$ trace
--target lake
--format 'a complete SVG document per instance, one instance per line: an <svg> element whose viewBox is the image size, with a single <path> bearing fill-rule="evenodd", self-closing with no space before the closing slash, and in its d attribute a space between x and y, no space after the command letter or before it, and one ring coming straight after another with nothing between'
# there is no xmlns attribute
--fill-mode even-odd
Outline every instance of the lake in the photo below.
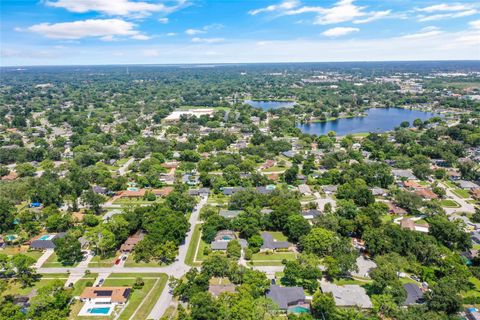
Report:
<svg viewBox="0 0 480 320"><path fill-rule="evenodd" d="M246 100L243 102L255 108L259 108L266 111L266 110L284 108L290 108L294 106L296 102L290 101L282 101L256 100Z"/></svg>
<svg viewBox="0 0 480 320"><path fill-rule="evenodd" d="M380 132L384 132L392 130L400 125L400 122L407 121L412 125L413 121L418 118L422 120L426 120L439 114L434 113L400 108L372 108L366 110L366 117L342 118L334 121L320 122L315 122L296 126L304 133L320 135L325 135L330 131L335 131L339 137L340 136L357 133Z"/></svg>

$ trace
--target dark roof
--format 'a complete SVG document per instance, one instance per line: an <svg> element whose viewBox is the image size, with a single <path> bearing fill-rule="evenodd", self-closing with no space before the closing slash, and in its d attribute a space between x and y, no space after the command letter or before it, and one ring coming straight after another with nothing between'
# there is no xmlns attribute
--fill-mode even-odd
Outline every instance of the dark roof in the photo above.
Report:
<svg viewBox="0 0 480 320"><path fill-rule="evenodd" d="M30 248L35 249L54 249L55 247L54 240L56 239L65 237L66 233L64 232L60 233L57 233L52 239L48 240L33 240L30 245Z"/></svg>
<svg viewBox="0 0 480 320"><path fill-rule="evenodd" d="M266 295L267 297L272 299L276 303L277 303L280 309L287 309L289 305L294 305L305 300L305 296L304 291L302 287L282 287L275 285L271 285Z"/></svg>
<svg viewBox="0 0 480 320"><path fill-rule="evenodd" d="M403 285L403 286L407 293L407 297L404 303L405 305L409 305L416 304L422 302L423 297L423 293L417 285L412 283L408 283Z"/></svg>
<svg viewBox="0 0 480 320"><path fill-rule="evenodd" d="M244 190L244 188L242 187L226 187L222 189L223 194L228 196L233 194L239 191Z"/></svg>
<svg viewBox="0 0 480 320"><path fill-rule="evenodd" d="M271 250L278 249L283 249L288 248L292 245L288 242L284 241L275 241L273 237L270 233L266 232L262 232L261 237L262 235L263 240L263 244L261 248L264 249L273 249Z"/></svg>

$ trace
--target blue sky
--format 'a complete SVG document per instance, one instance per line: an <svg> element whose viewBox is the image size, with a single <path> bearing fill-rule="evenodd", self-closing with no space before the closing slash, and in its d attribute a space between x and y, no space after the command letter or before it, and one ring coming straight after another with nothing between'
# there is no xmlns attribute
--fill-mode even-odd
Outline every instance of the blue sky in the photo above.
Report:
<svg viewBox="0 0 480 320"><path fill-rule="evenodd" d="M390 0L386 1L338 0L279 0L236 0L26 0L1 0L1 65L132 64L271 62L414 60L480 59L480 3L476 1L428 1Z"/></svg>

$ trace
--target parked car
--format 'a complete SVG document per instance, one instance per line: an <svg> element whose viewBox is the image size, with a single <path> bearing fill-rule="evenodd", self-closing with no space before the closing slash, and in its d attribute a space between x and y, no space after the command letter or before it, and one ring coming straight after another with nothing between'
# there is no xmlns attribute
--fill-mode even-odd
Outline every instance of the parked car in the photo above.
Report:
<svg viewBox="0 0 480 320"><path fill-rule="evenodd" d="M125 261L127 258L127 256L123 256L122 259L122 261Z"/></svg>
<svg viewBox="0 0 480 320"><path fill-rule="evenodd" d="M103 280L105 279L101 278L98 283L99 285L103 283L105 281Z"/></svg>
<svg viewBox="0 0 480 320"><path fill-rule="evenodd" d="M121 259L119 258L120 259L116 259L115 264L116 265L118 265L120 263Z"/></svg>

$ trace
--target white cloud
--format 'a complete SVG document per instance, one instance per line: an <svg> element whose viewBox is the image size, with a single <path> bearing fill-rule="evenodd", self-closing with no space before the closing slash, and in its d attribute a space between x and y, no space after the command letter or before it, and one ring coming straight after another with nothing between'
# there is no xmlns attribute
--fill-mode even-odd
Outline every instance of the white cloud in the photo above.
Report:
<svg viewBox="0 0 480 320"><path fill-rule="evenodd" d="M217 43L222 42L225 40L222 38L205 38L195 37L190 41L197 43Z"/></svg>
<svg viewBox="0 0 480 320"><path fill-rule="evenodd" d="M390 16L392 11L390 10L387 10L383 11L379 11L375 12L368 17L361 19L354 20L353 23L358 24L368 23L374 21L382 19Z"/></svg>
<svg viewBox="0 0 480 320"><path fill-rule="evenodd" d="M477 20L469 22L469 24L472 28L476 29L480 29L480 20Z"/></svg>
<svg viewBox="0 0 480 320"><path fill-rule="evenodd" d="M470 7L469 5L465 4L456 3L452 4L447 4L443 3L443 4L434 5L418 9L417 10L417 11L430 13L434 12L445 11L463 11L469 9Z"/></svg>
<svg viewBox="0 0 480 320"><path fill-rule="evenodd" d="M159 22L163 24L167 24L169 22L169 18L165 17L166 18L159 18L158 21Z"/></svg>
<svg viewBox="0 0 480 320"><path fill-rule="evenodd" d="M188 29L184 32L188 35L196 35L206 33L206 31L205 30L195 29Z"/></svg>
<svg viewBox="0 0 480 320"><path fill-rule="evenodd" d="M322 35L329 37L337 37L346 35L352 33L360 31L360 29L359 28L347 27L335 27L337 28L333 28L329 29L322 33Z"/></svg>
<svg viewBox="0 0 480 320"><path fill-rule="evenodd" d="M151 39L151 37L141 34L137 34L139 35L135 35L131 36L131 39L138 40L147 40Z"/></svg>
<svg viewBox="0 0 480 320"><path fill-rule="evenodd" d="M84 13L94 11L110 15L116 15L120 16L135 15L139 17L146 16L153 12L171 13L184 7L189 3L185 0L178 0L174 6L167 6L162 3L155 3L139 1L140 2L125 0L58 0L56 1L46 1L45 4L52 7L63 8L69 11L77 13Z"/></svg>
<svg viewBox="0 0 480 320"><path fill-rule="evenodd" d="M253 10L250 10L248 13L251 15L256 15L262 13L269 12L273 12L286 10L290 10L300 5L300 2L297 0L287 0L275 5L271 5L264 8L257 9Z"/></svg>
<svg viewBox="0 0 480 320"><path fill-rule="evenodd" d="M102 40L111 41L115 39L114 36L126 36L140 40L146 40L147 36L140 34L140 32L134 29L135 24L119 19L89 19L80 21L57 23L44 23L33 25L27 28L26 31L37 33L49 38L56 39L63 39L72 40L90 37L102 38Z"/></svg>
<svg viewBox="0 0 480 320"><path fill-rule="evenodd" d="M418 33L409 34L399 37L402 39L418 39L429 38L443 34L443 30L442 32L439 28L433 26L429 26L429 27L422 28Z"/></svg>
<svg viewBox="0 0 480 320"><path fill-rule="evenodd" d="M421 8L417 8L416 11L422 13L417 16L419 22L458 18L469 16L476 14L478 11L475 7L469 4L455 3L447 4L446 2L441 4L433 5Z"/></svg>
<svg viewBox="0 0 480 320"><path fill-rule="evenodd" d="M325 25L352 21L355 23L366 23L391 16L391 10L379 11L366 11L366 6L358 6L354 4L355 0L339 0L331 8L326 8L319 6L304 6L298 1L287 0L276 5L272 5L262 8L249 11L249 14L254 15L261 13L272 13L278 16L291 15L296 15L308 13L314 13L316 16L314 20L314 24Z"/></svg>
<svg viewBox="0 0 480 320"><path fill-rule="evenodd" d="M174 32L170 32L170 33L165 34L170 37L173 36L177 35L178 34Z"/></svg>
<svg viewBox="0 0 480 320"><path fill-rule="evenodd" d="M422 22L438 20L447 19L457 18L469 16L476 14L478 11L475 9L470 9L470 10L448 13L441 14L427 15L419 15L418 17L418 21Z"/></svg>

